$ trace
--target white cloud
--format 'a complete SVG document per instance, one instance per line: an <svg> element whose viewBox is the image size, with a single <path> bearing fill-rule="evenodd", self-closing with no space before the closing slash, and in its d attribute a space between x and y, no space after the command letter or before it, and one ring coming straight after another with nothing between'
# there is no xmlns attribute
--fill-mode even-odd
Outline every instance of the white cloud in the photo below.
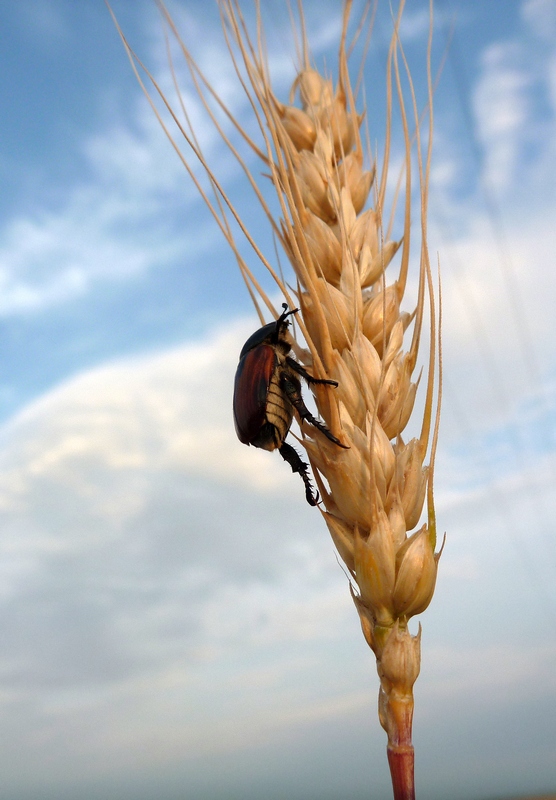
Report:
<svg viewBox="0 0 556 800"><path fill-rule="evenodd" d="M474 91L473 103L479 137L484 153L483 176L484 186L501 201L506 199L504 192L512 187L516 194L511 205L527 213L547 202L552 203L555 168L554 150L555 106L551 84L551 64L555 56L554 37L549 34L554 24L554 4L543 0L531 0L522 5L521 12L529 27L511 40L499 40L488 45L482 53L482 73Z"/></svg>
<svg viewBox="0 0 556 800"><path fill-rule="evenodd" d="M183 171L174 155L167 153L168 147L161 141L160 131L151 131L147 142L148 125L139 135L122 134L119 142L112 131L88 145L94 158L95 177L92 183L74 186L69 192L65 205L59 210L44 210L31 217L21 215L8 221L0 235L0 281L1 293L0 314L17 314L56 305L84 294L97 282L120 280L142 273L155 263L164 264L183 248L184 240L177 237L170 243L163 237L163 226L153 221L152 214L161 201L155 194L172 175L175 189ZM138 163L138 151L150 154L148 162ZM148 227L150 237L135 227L141 224ZM128 170L116 168L125 162Z"/></svg>
<svg viewBox="0 0 556 800"><path fill-rule="evenodd" d="M129 116L125 121L120 113L111 116L105 127L88 137L80 144L89 176L64 189L65 200L59 207L38 209L31 216L21 213L6 220L0 234L0 315L27 313L55 306L86 294L95 284L132 279L154 267L161 269L187 252L191 261L206 245L198 230L206 222L198 222L199 210L205 207L137 84L136 95L129 100ZM236 169L228 157L222 158L224 147L210 125L182 65L180 77L189 114L203 150L223 181ZM230 69L222 57L216 58L210 34L197 42L201 46L201 60L208 60L215 87L237 111L247 104L235 82L232 92ZM173 98L174 92L160 26L153 25L158 34L146 59L161 65L156 77ZM191 158L194 170L202 175L201 167ZM177 132L178 144L183 141Z"/></svg>
<svg viewBox="0 0 556 800"><path fill-rule="evenodd" d="M317 650L328 649L357 627L345 577L338 567L318 512L306 506L302 484L277 455L244 447L236 440L231 418L230 391L239 348L251 326L240 325L205 342L137 360L114 363L75 378L28 408L2 431L0 459L0 510L4 535L0 544L2 570L0 667L4 726L13 726L15 712L19 715L16 738L21 753L33 751L33 761L61 772L70 752L77 771L86 753L125 759L142 750L153 735L168 743L168 752L232 749L257 739L256 731L278 729L304 716L304 708L336 703L338 715L346 712L332 680L334 656L322 669L324 696L316 703L307 696L299 703L299 686L310 685ZM33 730L49 730L48 739L33 743ZM240 688L247 719L237 719ZM175 707L183 709L178 727L174 720ZM339 693L353 691L348 682ZM221 732L214 742L215 725Z"/></svg>
<svg viewBox="0 0 556 800"><path fill-rule="evenodd" d="M469 209L462 209L469 227L465 234L448 240L437 220L433 205L431 216L431 242L439 249L442 274L443 309L444 409L441 438L444 443L471 442L475 436L506 432L506 443L516 430L524 433L526 449L533 449L538 437L534 437L535 425L546 425L555 401L551 381L556 360L551 298L555 291L552 254L556 244L556 234L550 220L554 212L551 206L536 214L535 219L509 229L505 246L511 260L511 271L486 221Z"/></svg>
<svg viewBox="0 0 556 800"><path fill-rule="evenodd" d="M556 8L552 0L526 0L523 4L521 10L522 16L538 36L553 43L556 32Z"/></svg>
<svg viewBox="0 0 556 800"><path fill-rule="evenodd" d="M164 744L166 760L181 760L184 747L191 757L249 749L307 725L334 726L375 702L365 687L375 668L361 641L345 577L337 565L319 513L306 505L301 484L278 456L244 447L235 440L230 411L231 388L238 350L253 325L241 323L215 335L211 340L138 359L112 363L71 380L24 411L0 433L0 507L3 535L0 545L2 570L0 668L2 683L0 727L17 725L15 767L32 751L33 762L62 773L70 753L76 775L92 755L134 761L153 737ZM496 564L496 601L489 600L492 614L498 619L510 589L527 610L535 607L535 588L522 589L512 572L503 525L487 502L492 487L438 496L439 516L450 532L437 597L425 618L425 679L421 689L433 720L441 703L463 704L476 681L488 695L498 666L515 653L500 644L520 615L492 627L487 619L481 621L494 640L471 651L442 630L455 613L466 614L459 635L476 627L476 617L488 597ZM505 673L506 698L543 676L550 655L539 652L539 659L514 658L515 670ZM515 475L498 489L512 500L521 496L523 476ZM487 682L479 666L471 673L464 665L490 664ZM432 690L439 670L444 676L440 693ZM32 739L36 729L49 732L42 741ZM542 531L537 531L529 543L542 545ZM160 755L156 748L148 759L153 766Z"/></svg>
<svg viewBox="0 0 556 800"><path fill-rule="evenodd" d="M484 175L487 184L499 191L509 186L515 177L516 162L520 155L520 149L529 112L527 94L529 86L529 75L518 66L520 54L516 45L498 43L488 47L483 56L483 74L475 92L474 104L479 128L479 136L483 144L486 156Z"/></svg>
<svg viewBox="0 0 556 800"><path fill-rule="evenodd" d="M429 33L430 27L430 14L428 8L425 8L415 11L408 9L409 13L404 12L401 24L401 30L400 30L402 41L405 42L417 39L426 39Z"/></svg>
<svg viewBox="0 0 556 800"><path fill-rule="evenodd" d="M211 238L198 235L207 220L204 205L178 157L137 84L136 94L128 100L128 118L116 110L105 124L82 142L80 150L86 160L88 177L65 189L65 199L59 208L44 208L7 219L0 231L0 316L37 312L79 298L100 283L133 280L155 267L159 270L187 254L191 265L199 253L208 250ZM253 127L251 109L228 58L218 19L200 11L197 18L188 13L176 13L201 68L218 94L239 119L248 112L247 128ZM172 43L176 75L191 124L204 155L225 187L240 171L213 126L198 97L178 47ZM147 54L141 53L165 94L183 123L182 114L167 61L166 46L158 20L149 14L144 26L149 30ZM205 189L208 185L204 173L146 78L146 84L174 137ZM291 56L271 52L274 75L285 91L293 79L294 71ZM236 143L239 137L221 111L212 103L222 126ZM49 10L49 3L39 3L41 8Z"/></svg>
<svg viewBox="0 0 556 800"><path fill-rule="evenodd" d="M545 43L532 42L528 32L519 38L489 44L482 55L482 69L474 91L474 108L484 153L483 176L469 175L468 150L454 149L448 131L441 126L454 124L440 115L440 130L435 139L435 159L444 175L434 179L430 209L431 251L438 251L442 273L443 309L443 341L445 378L442 442L465 442L474 452L471 469L484 476L484 464L500 462L502 441L511 454L505 465L521 469L535 449L546 452L539 431L545 430L545 442L551 441L551 417L554 407L552 384L556 360L552 298L556 289L552 265L556 236L552 222L556 211L553 188L555 176L554 141L554 113L549 101L548 66L553 58ZM450 188L450 173L456 176L456 186L467 180L466 195L457 197L455 187ZM469 474L462 460L459 470ZM480 459L482 467L473 466Z"/></svg>

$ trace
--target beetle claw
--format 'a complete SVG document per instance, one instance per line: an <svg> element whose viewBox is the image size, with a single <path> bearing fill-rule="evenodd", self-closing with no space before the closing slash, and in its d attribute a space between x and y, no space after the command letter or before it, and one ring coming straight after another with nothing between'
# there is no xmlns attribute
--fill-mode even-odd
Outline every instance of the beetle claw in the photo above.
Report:
<svg viewBox="0 0 556 800"><path fill-rule="evenodd" d="M318 492L313 489L308 470L308 466L301 458L295 449L284 441L279 449L280 454L291 467L293 473L299 473L304 482L306 498L309 505L314 506L320 501L320 496Z"/></svg>

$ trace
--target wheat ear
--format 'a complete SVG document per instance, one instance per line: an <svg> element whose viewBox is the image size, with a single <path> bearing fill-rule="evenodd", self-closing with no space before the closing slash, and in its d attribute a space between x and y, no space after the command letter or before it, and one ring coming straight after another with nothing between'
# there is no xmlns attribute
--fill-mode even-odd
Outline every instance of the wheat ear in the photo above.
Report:
<svg viewBox="0 0 556 800"><path fill-rule="evenodd" d="M331 431L348 447L342 449L312 427L301 425L302 437L323 502L320 510L349 575L351 592L366 640L375 654L380 681L379 719L388 736L388 755L395 800L414 799L414 756L412 742L413 686L419 672L421 627L415 636L408 631L408 620L426 609L434 592L439 554L435 553L436 529L432 487L439 407L433 415L438 336L434 292L427 247L427 203L432 131L432 90L429 41L428 65L427 144L423 146L419 113L398 32L404 2L400 3L387 58L387 121L383 159L378 170L362 140L363 114L358 113L347 64L347 33L351 2L345 0L336 87L311 67L301 8L301 61L289 103L283 103L272 93L258 3L256 42L250 36L237 0L219 0L224 32L238 77L251 102L262 136L262 145L254 144L214 91L184 45L165 6L159 4L165 20L178 41L193 82L211 119L248 177L293 268L297 283L293 290L264 257L206 161L192 130L178 116L148 70L144 70L212 183L214 199L205 194L181 148L159 115L160 121L231 246L262 321L258 296L276 318L272 303L241 256L233 237L230 215L241 228L289 304L300 308L299 325L306 347L294 342L297 357L316 377L337 380L339 388L312 386L319 414ZM229 136L230 126L238 131L249 146L263 159L277 194L282 218L274 218L250 169ZM417 302L411 312L401 311L410 266L412 181L414 170L418 177L418 202L420 223ZM396 100L405 144L404 164L386 226L385 215L393 106ZM418 381L413 381L427 306L429 327L423 409L418 423L419 435L406 441L402 435L413 413ZM398 197L403 201L403 232L398 242L390 238ZM406 111L402 86L404 75L411 99L413 133ZM385 271L400 251L397 275L388 282ZM121 33L136 72L138 62ZM419 526L426 498L427 522ZM374 186L372 206L365 207Z"/></svg>

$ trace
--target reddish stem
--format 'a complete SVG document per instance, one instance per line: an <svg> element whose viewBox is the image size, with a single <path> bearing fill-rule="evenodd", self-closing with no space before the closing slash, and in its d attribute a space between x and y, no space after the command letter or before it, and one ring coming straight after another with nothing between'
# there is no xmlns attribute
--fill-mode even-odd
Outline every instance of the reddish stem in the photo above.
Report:
<svg viewBox="0 0 556 800"><path fill-rule="evenodd" d="M412 745L389 745L387 749L387 753L392 782L394 800L415 800L414 771L414 749Z"/></svg>

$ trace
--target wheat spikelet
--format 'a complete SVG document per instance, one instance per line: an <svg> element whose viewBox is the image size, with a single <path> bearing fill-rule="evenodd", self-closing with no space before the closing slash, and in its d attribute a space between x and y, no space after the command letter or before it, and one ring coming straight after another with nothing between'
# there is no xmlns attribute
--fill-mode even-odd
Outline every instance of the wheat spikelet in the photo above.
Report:
<svg viewBox="0 0 556 800"><path fill-rule="evenodd" d="M312 68L303 27L301 63L288 104L280 101L272 92L258 7L257 45L251 40L239 6L234 0L219 0L226 38L237 73L257 115L263 142L257 146L238 125L196 65L163 5L161 11L180 44L194 83L212 120L246 173L293 268L297 283L292 290L260 252L236 209L232 207L202 153L193 132L181 123L152 77L147 73L188 143L208 173L216 199L212 201L197 184L231 247L263 322L257 295L276 318L276 311L238 251L229 221L231 212L291 307L300 307L299 326L306 346L293 342L297 357L316 377L338 381L338 389L312 386L319 414L334 435L349 447L343 450L311 426L302 427L302 437L323 502L322 514L351 579L351 591L366 640L375 654L380 681L379 718L388 736L388 755L396 799L414 797L411 733L414 683L420 670L420 634L410 634L407 620L426 609L434 592L438 559L432 483L438 416L433 420L436 349L436 318L427 246L426 218L432 122L431 82L429 69L428 144L423 160L419 115L397 32L404 2L399 8L387 60L387 125L383 160L378 170L362 142L362 113L358 113L347 65L347 30L351 3L345 2L337 84ZM264 162L275 189L282 215L278 221L271 213L253 175L231 141L214 109L215 102ZM402 310L409 269L411 240L412 138L415 144L419 191L420 230L417 303L410 313ZM404 179L398 187L388 225L384 225L393 102L397 98L405 145ZM413 413L417 386L414 377L427 301L429 306L430 336L419 437L404 440L404 431ZM399 188L403 199L403 229L397 242L389 237ZM402 71L409 83L415 131L411 136L402 88ZM398 273L387 279L387 269L400 250ZM194 180L195 172L166 127L167 132ZM418 528L426 497L428 520Z"/></svg>

